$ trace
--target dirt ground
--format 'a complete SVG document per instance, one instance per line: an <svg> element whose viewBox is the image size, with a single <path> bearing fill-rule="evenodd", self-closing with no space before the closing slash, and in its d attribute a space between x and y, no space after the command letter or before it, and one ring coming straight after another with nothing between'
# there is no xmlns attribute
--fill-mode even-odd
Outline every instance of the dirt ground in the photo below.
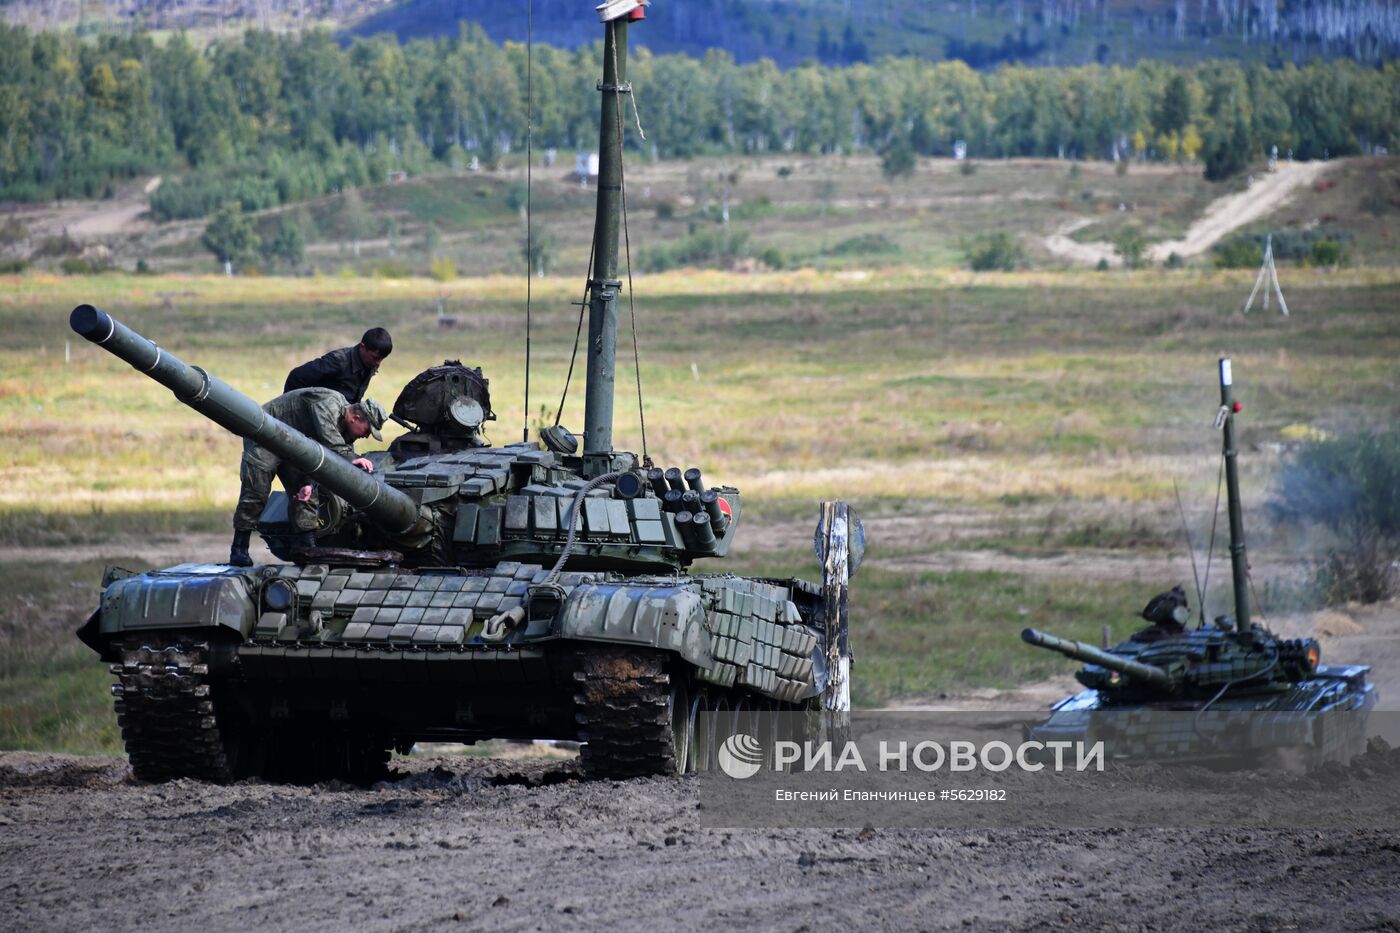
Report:
<svg viewBox="0 0 1400 933"><path fill-rule="evenodd" d="M396 779L365 790L337 784L305 788L250 782L224 787L193 781L138 785L123 759L0 751L0 929L439 929L711 929L717 926L789 930L863 929L1308 930L1400 930L1400 845L1392 828L1278 831L1257 829L1024 829L999 824L970 829L889 830L852 825L825 829L708 829L697 778L583 782L568 754L545 748L543 760L518 755L395 759ZM1308 616L1276 623L1322 634L1330 661L1368 660L1382 672L1400 669L1400 612L1392 605L1366 613ZM905 709L1020 710L1041 707L1076 687L1067 677L1006 691L978 690L902 705ZM1163 826L1194 803L1189 785L1162 794ZM1400 697L1392 676L1380 689Z"/></svg>
<svg viewBox="0 0 1400 933"><path fill-rule="evenodd" d="M709 929L724 927L794 930L857 929L1304 929L1391 930L1400 927L1400 846L1390 832L1034 830L714 829L699 826L697 779L578 782L571 762L519 762L466 758L411 762L412 774L369 790L251 784L223 787L185 781L158 786L133 785L121 760L3 752L0 764L0 924L9 929L441 929Z"/></svg>
<svg viewBox="0 0 1400 933"><path fill-rule="evenodd" d="M441 756L396 759L397 779L366 789L330 784L310 788L247 783L224 787L187 780L156 786L134 783L124 759L0 751L0 929L440 929L709 929L724 927L791 930L882 929L1400 930L1400 847L1392 830L1025 829L996 824L976 829L720 829L701 808L699 778L592 782L579 780L574 759L549 749L550 758ZM1400 604L1270 619L1280 634L1319 636L1328 662L1371 662L1386 708L1400 709ZM924 522L873 519L869 532L916 553L889 559L958 566L980 552L955 550L959 536L980 533L975 517L950 515L937 531ZM904 709L1013 710L1040 708L1077 687L1067 676L1010 690L974 690L901 704ZM155 565L222 556L223 535L192 535L161 541L66 549L69 561L128 552ZM1100 556L1024 559L1021 572L1116 577L1126 569ZM1192 807L1194 791L1170 788L1159 804L1166 815ZM791 539L795 528L757 528L753 546L763 549ZM0 550L0 561L61 557L27 548Z"/></svg>

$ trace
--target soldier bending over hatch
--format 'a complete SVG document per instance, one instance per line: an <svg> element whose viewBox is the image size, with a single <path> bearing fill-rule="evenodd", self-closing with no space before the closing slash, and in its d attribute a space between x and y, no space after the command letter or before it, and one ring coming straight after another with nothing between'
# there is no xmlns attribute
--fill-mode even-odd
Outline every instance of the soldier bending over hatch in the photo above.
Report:
<svg viewBox="0 0 1400 933"><path fill-rule="evenodd" d="M289 518L297 531L296 548L303 551L314 546L319 504L315 485L292 464L282 462L275 454L245 439L240 469L241 486L238 505L233 516L234 533L229 562L233 566L252 566L249 550L250 537L268 500L273 476L280 479L289 496ZM382 440L380 429L388 416L382 406L371 398L351 405L340 392L324 388L304 388L284 393L262 406L265 412L312 439L318 441L366 472L373 472L373 464L365 457L356 457L353 447L355 441L372 435L376 440Z"/></svg>

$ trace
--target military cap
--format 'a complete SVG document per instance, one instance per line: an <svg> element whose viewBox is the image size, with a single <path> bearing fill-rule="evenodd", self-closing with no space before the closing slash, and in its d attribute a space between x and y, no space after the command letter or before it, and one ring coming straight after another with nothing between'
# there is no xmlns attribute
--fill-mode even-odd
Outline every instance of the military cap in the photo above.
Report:
<svg viewBox="0 0 1400 933"><path fill-rule="evenodd" d="M369 422L371 429L371 433L375 440L383 441L380 429L388 418L386 410L376 401L370 398L364 398L358 404Z"/></svg>

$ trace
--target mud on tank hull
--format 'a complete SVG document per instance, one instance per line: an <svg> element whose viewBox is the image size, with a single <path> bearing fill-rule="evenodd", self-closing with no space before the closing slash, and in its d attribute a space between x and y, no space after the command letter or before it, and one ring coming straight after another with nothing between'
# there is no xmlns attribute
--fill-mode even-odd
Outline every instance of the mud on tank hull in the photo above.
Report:
<svg viewBox="0 0 1400 933"><path fill-rule="evenodd" d="M726 575L645 577L600 573L563 573L557 604L533 599L525 623L497 644L482 636L487 619L522 602L527 587L546 576L540 565L503 562L482 571L405 572L278 564L237 570L223 565L189 564L138 575L109 572L101 604L79 634L112 665L118 718L134 771L140 779L198 778L221 781L253 776L276 780L372 780L383 773L390 749L408 750L414 742L544 738L582 741L584 769L593 776L617 777L702 770L712 754L695 735L698 713L710 710L746 711L810 709L824 685L819 590L803 580L755 580Z"/></svg>
<svg viewBox="0 0 1400 933"><path fill-rule="evenodd" d="M1119 704L1099 690L1089 689L1056 702L1047 718L1026 728L1026 739L1032 741L1105 742L1107 757L1125 760L1165 760L1206 764L1218 767L1251 767L1280 765L1314 767L1330 762L1344 762L1364 750L1367 717L1378 701L1375 688L1365 680L1370 668L1364 665L1319 665L1313 677L1290 684L1287 689L1223 697L1217 702L1172 700L1150 703Z"/></svg>

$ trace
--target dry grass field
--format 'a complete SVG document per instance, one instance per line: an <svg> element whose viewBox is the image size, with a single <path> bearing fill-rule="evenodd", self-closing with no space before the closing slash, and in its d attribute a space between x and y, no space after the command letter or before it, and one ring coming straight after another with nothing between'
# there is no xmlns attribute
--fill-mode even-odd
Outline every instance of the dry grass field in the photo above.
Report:
<svg viewBox="0 0 1400 933"><path fill-rule="evenodd" d="M1328 270L1280 265L1292 316L1239 312L1255 272L1216 270L1205 256L1180 269L1072 270L1043 249L1043 238L1074 222L1076 240L1102 240L1133 223L1157 241L1180 236L1225 189L1202 182L1197 169L1023 160L974 165L922 160L912 178L887 181L873 159L768 159L637 164L628 171L634 256L718 226L727 183L731 229L796 269L745 260L729 271L687 269L635 277L647 451L662 465L701 466L709 478L744 490L746 527L730 560L709 570L817 575L809 544L818 501L838 496L852 501L870 529L870 555L855 584L856 701L869 706L1064 676L1070 668L1052 655L1023 648L1015 635L1025 623L1096 641L1105 626L1124 634L1148 596L1193 576L1184 530L1204 565L1218 475L1216 358L1232 355L1237 374L1254 574L1268 612L1309 606L1308 565L1325 539L1269 523L1275 476L1302 439L1392 426L1400 415L1396 176L1393 159L1342 160L1247 230L1349 230L1350 266ZM104 564L141 568L225 556L240 441L179 405L168 392L68 332L67 311L90 301L260 401L278 393L287 369L380 323L393 331L397 347L371 391L387 404L418 370L451 357L485 367L500 420L489 433L501 443L554 418L570 359L593 194L562 173L536 178L536 218L554 236L552 274L533 283L533 364L528 407L524 394L525 287L519 275L519 171L417 179L363 191L362 208L396 234L365 238L357 258L346 236L346 202L338 196L309 204L308 264L327 273L291 277L211 276L195 223L151 227L136 204L60 205L25 215L33 236L114 210L128 219L93 242L128 267L141 257L166 275L0 276L0 691L0 748L118 749L102 667L70 634L92 608ZM959 269L966 237L996 229L1017 232L1031 268L1010 274ZM615 438L626 449L643 449L625 306ZM428 266L421 239L429 221L442 232L437 251L470 277L441 282L407 274ZM1224 611L1223 543L1217 540L1208 608ZM562 421L582 426L581 365Z"/></svg>

